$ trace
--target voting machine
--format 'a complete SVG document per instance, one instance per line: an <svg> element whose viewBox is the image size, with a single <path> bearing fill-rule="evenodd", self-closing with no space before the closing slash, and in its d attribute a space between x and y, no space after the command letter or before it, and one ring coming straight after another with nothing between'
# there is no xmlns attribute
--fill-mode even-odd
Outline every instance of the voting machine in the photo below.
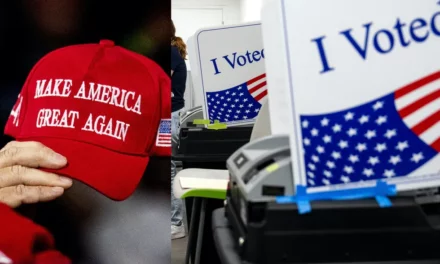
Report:
<svg viewBox="0 0 440 264"><path fill-rule="evenodd" d="M319 201L311 203L312 212L306 215L298 213L298 204L281 204L276 202L276 197L294 194L291 161L287 136L270 136L247 144L238 150L228 159L227 164L230 176L225 209L227 218L232 227L236 248L243 261L255 264L271 263L317 263L346 262L353 263L364 262L440 259L438 242L440 238L440 209L437 189L422 190L415 192L408 192L392 198L393 206L388 208L380 208L374 199L335 201Z"/></svg>

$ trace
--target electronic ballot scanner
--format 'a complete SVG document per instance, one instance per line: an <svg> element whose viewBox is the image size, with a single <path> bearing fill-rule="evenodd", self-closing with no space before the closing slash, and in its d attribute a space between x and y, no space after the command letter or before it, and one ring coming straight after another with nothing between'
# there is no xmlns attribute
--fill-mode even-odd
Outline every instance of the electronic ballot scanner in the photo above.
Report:
<svg viewBox="0 0 440 264"><path fill-rule="evenodd" d="M287 136L269 136L249 143L237 150L227 161L230 178L225 205L225 216L232 230L234 246L243 262L256 264L297 263L381 263L385 261L429 260L440 259L440 254L438 242L440 238L440 207L437 189L422 190L404 193L391 199L393 206L382 209L374 199L367 199L332 201L319 201L311 202L311 212L307 214L299 214L298 204L292 203L285 204L277 202L277 197L290 196L295 193L292 174L290 151Z"/></svg>

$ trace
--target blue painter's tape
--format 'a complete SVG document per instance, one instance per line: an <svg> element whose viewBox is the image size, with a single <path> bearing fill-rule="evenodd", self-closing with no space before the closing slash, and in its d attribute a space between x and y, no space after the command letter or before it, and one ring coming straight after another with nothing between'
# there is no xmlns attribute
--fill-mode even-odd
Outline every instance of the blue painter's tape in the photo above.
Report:
<svg viewBox="0 0 440 264"><path fill-rule="evenodd" d="M295 203L295 200L293 196L278 196L280 197L276 197L276 202L280 204L288 204Z"/></svg>
<svg viewBox="0 0 440 264"><path fill-rule="evenodd" d="M307 197L307 188L304 186L297 186L296 195L298 197L297 204L299 213L302 214L309 213L311 210L311 206L310 201Z"/></svg>
<svg viewBox="0 0 440 264"><path fill-rule="evenodd" d="M296 192L296 196L301 197L307 196L307 187L305 186L299 186L301 185L297 186Z"/></svg>
<svg viewBox="0 0 440 264"><path fill-rule="evenodd" d="M383 208L387 207L391 207L392 205L392 204L389 198L385 196L376 196L376 201L378 202L379 206Z"/></svg>
<svg viewBox="0 0 440 264"><path fill-rule="evenodd" d="M327 192L307 193L307 187L303 186L297 186L296 195L292 196L282 196L276 198L276 202L281 204L296 203L300 214L307 213L311 211L310 201L335 200L351 200L360 199L375 198L380 207L390 207L392 204L388 197L389 196L395 196L397 192L395 185L390 185L383 181L377 181L376 186L353 189L331 191Z"/></svg>
<svg viewBox="0 0 440 264"><path fill-rule="evenodd" d="M297 203L298 207L298 210L300 214L305 214L311 212L311 205L309 201L308 200L304 200L300 199L300 201L299 199Z"/></svg>

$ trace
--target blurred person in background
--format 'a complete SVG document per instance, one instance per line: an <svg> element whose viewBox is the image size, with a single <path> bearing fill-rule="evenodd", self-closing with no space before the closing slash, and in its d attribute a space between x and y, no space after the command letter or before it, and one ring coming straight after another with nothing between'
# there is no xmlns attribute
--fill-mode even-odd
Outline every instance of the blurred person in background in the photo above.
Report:
<svg viewBox="0 0 440 264"><path fill-rule="evenodd" d="M35 63L48 52L64 46L87 43L97 43L102 39L110 39L119 45L148 57L160 65L166 73L170 71L169 34L171 2L162 0L150 1L128 1L47 0L2 1L0 5L0 51L4 70L0 74L0 127L3 129L26 78ZM68 189L49 196L30 198L23 202L23 197L8 196L3 202L14 207L22 202L26 203L49 200L61 196L54 201L29 205L25 204L15 209L18 213L33 220L38 224L48 229L55 239L57 248L75 263L123 264L150 263L169 263L170 253L169 224L163 219L169 219L170 193L169 158L163 159L154 157L150 161L145 175L155 175L155 177L143 177L136 192L127 200L120 202L114 202L81 182L65 183L39 183ZM0 149L12 140L0 133Z"/></svg>
<svg viewBox="0 0 440 264"><path fill-rule="evenodd" d="M186 46L182 38L176 36L176 29L173 22L171 20L171 62L172 102L172 148L174 152L177 149L180 126L180 116L183 111L185 104L184 96L186 84L187 72L186 64L185 62L187 54ZM172 239L176 239L185 237L185 229L183 223L183 204L182 200L175 197L171 187L171 207L172 211L171 222L171 235ZM172 186L177 170L176 162L171 159L171 186Z"/></svg>

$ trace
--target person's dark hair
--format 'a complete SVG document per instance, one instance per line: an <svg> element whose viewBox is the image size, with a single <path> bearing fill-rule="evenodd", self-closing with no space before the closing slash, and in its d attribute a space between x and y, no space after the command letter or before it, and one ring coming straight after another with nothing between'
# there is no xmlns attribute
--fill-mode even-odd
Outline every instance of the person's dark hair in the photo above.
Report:
<svg viewBox="0 0 440 264"><path fill-rule="evenodd" d="M173 46L177 48L182 58L186 60L187 53L186 46L186 45L181 37L178 37L174 34L176 34L176 29L172 20L171 21L171 46Z"/></svg>

